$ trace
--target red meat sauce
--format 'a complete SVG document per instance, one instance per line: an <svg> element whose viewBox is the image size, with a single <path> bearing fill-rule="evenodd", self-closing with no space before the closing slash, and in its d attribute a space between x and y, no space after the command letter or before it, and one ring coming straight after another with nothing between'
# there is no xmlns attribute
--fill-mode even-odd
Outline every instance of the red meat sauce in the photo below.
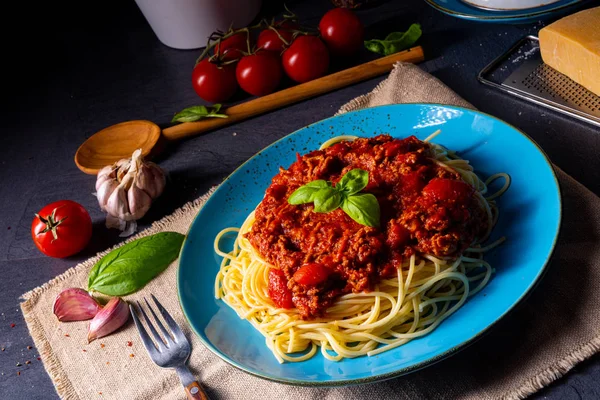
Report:
<svg viewBox="0 0 600 400"><path fill-rule="evenodd" d="M363 138L338 143L326 149L313 151L303 156L297 155L297 160L287 169L280 168L256 210L254 223L246 236L250 242L267 261L276 267L269 271L269 294L276 306L284 308L297 308L304 320L323 316L325 311L339 295L371 290L381 278L394 277L403 260L413 254L430 254L441 257L456 257L487 231L487 217L475 195L475 188L461 180L459 173L435 163L431 146L413 136L403 139L395 139L388 135L380 135L369 139ZM315 213L312 204L290 205L286 199L298 188L314 180L321 179L330 181L335 185L345 173L357 167L369 172L369 182L363 191L375 195L380 206L381 215L379 228L364 226L354 221L339 208L329 213Z"/></svg>

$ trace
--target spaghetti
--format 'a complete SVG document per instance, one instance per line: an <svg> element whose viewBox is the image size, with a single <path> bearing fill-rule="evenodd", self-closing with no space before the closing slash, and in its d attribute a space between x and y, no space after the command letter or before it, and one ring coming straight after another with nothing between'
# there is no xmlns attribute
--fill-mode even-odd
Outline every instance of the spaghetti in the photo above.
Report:
<svg viewBox="0 0 600 400"><path fill-rule="evenodd" d="M221 231L214 240L214 251L223 258L215 283L215 297L224 301L243 319L247 320L265 337L266 343L280 363L304 361L312 357L320 350L325 358L334 361L366 355L372 356L397 347L433 331L440 323L463 305L466 300L484 288L492 276L493 268L483 258L484 253L503 242L504 237L482 247L499 217L495 199L507 190L510 184L510 177L503 173L492 175L485 182L477 176L468 161L439 145L428 143L435 168L446 169L474 188L474 195L484 213L485 231L463 250L458 249L455 256L434 255L412 250L407 247L395 268L385 270L369 289L340 294L332 300L321 314L307 314L306 309L278 307L269 289L271 270L277 268L248 239L256 222L256 210L250 213L240 228L228 228ZM223 238L233 234L237 237L230 252L223 251L218 247ZM320 151L337 144L351 142L356 137L342 137L329 140L322 145ZM504 178L505 184L496 193L488 194L488 186L498 178ZM437 135L438 131L422 142L428 142Z"/></svg>

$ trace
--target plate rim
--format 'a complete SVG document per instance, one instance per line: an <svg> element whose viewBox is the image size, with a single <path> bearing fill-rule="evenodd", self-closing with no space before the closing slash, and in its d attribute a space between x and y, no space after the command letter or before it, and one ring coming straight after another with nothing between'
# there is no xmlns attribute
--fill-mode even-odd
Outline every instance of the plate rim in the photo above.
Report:
<svg viewBox="0 0 600 400"><path fill-rule="evenodd" d="M567 0L567 3L562 4L550 9L534 11L538 7L527 9L511 11L494 11L486 10L467 4L466 5L480 12L493 13L492 15L479 15L472 13L471 14L452 10L441 5L438 0L425 0L425 2L435 9L449 15L467 20L487 22L509 22L513 21L526 20L537 17L546 16L553 13L559 13L564 11L570 7L574 7L578 5L583 5L590 0ZM504 13L508 12L513 13L517 13L521 11L523 12L521 14L513 15L502 15L499 13ZM459 0L454 0L458 2Z"/></svg>
<svg viewBox="0 0 600 400"><path fill-rule="evenodd" d="M178 260L176 279L176 288L179 306L190 328L204 346L215 355L228 364L250 375L273 382L294 386L327 388L379 382L399 377L423 369L439 362L469 347L488 333L501 321L518 307L533 292L547 272L550 263L554 256L557 243L561 233L563 212L562 189L553 164L547 154L533 138L515 126L497 117L479 110L458 106L439 103L409 103L387 104L346 112L344 114L358 113L365 110L389 107L415 106L440 107L455 109L465 112L482 115L493 119L513 129L534 145L543 157L543 161L548 165L557 189L558 201L558 222L555 235L549 252L543 264L532 282L519 298L489 325L469 339L435 356L412 365L389 372L355 379L342 379L327 381L315 381L285 378L257 372L229 358L205 339L201 333L197 331L186 311L182 301L181 276L180 260L188 242L189 234L204 207L218 191L224 188L223 184L248 163L264 151L298 132L315 124L336 118L343 114L338 114L310 123L280 138L261 149L236 168L223 180L198 211L192 220L186 232L184 242L180 249Z"/></svg>

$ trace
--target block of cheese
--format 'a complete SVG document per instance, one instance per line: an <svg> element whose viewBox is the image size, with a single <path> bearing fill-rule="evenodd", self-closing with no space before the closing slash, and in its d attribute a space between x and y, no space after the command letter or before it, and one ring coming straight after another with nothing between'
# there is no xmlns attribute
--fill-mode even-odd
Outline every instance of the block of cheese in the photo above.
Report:
<svg viewBox="0 0 600 400"><path fill-rule="evenodd" d="M543 61L548 65L585 87L592 92L600 96L600 7L595 7L572 14L562 18L541 29L539 35L540 50Z"/></svg>

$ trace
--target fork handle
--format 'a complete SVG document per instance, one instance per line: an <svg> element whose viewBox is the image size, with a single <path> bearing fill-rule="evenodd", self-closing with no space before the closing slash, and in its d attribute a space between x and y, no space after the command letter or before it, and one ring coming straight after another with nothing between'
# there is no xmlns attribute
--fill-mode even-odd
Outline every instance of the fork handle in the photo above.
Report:
<svg viewBox="0 0 600 400"><path fill-rule="evenodd" d="M185 387L186 394L188 399L191 400L209 400L208 396L200 384L196 381L194 381Z"/></svg>

